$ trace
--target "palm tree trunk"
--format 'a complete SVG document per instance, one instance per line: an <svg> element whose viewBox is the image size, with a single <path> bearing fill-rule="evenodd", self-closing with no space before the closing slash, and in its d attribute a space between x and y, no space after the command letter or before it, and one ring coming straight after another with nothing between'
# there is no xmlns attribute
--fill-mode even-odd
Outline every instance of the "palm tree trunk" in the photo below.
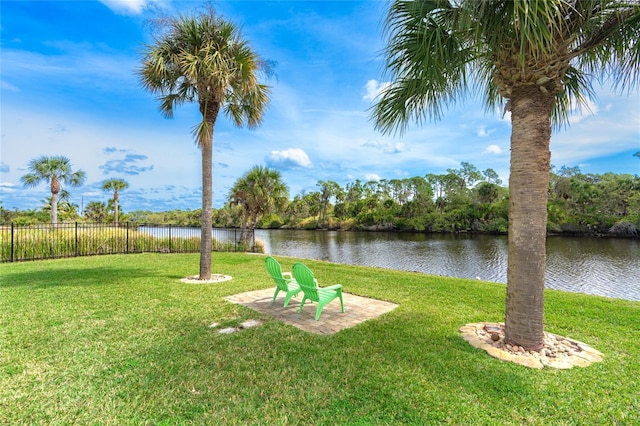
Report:
<svg viewBox="0 0 640 426"><path fill-rule="evenodd" d="M59 193L52 193L51 202L51 213L52 223L53 225L57 225L58 221L57 216L58 194Z"/></svg>
<svg viewBox="0 0 640 426"><path fill-rule="evenodd" d="M201 225L200 271L199 280L207 280L211 278L211 274L212 266L211 262L212 242L212 164L213 142L213 124L211 124L211 135L208 141L202 141L201 145L202 161L202 202Z"/></svg>
<svg viewBox="0 0 640 426"><path fill-rule="evenodd" d="M115 226L118 227L118 218L119 208L118 203L119 205L119 198L118 193L116 190L114 193L114 218Z"/></svg>
<svg viewBox="0 0 640 426"><path fill-rule="evenodd" d="M249 221L249 212L245 210L244 210L244 206L243 208L244 212L243 213L241 227L240 241L243 243L246 237Z"/></svg>
<svg viewBox="0 0 640 426"><path fill-rule="evenodd" d="M51 216L53 225L57 225L58 221L57 217L57 213L58 195L60 191L61 187L60 183L57 177L53 176L50 184L50 188L52 196L51 201Z"/></svg>
<svg viewBox="0 0 640 426"><path fill-rule="evenodd" d="M507 341L529 349L539 348L543 346L544 330L543 324L546 246L547 203L550 168L550 155L549 146L551 134L550 116L555 96L542 93L536 86L514 90L511 100L512 122L511 149L511 166L509 182L510 198L509 215L507 289L505 325Z"/></svg>

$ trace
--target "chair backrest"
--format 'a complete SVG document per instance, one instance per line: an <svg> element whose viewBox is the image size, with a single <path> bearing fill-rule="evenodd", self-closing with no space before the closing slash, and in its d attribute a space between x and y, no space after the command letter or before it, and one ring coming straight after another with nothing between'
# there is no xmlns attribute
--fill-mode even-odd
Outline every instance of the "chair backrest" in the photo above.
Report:
<svg viewBox="0 0 640 426"><path fill-rule="evenodd" d="M289 291L287 283L287 279L283 278L281 266L277 260L270 256L267 256L265 260L266 269L267 269L270 275L275 282L278 287L279 288L284 291Z"/></svg>
<svg viewBox="0 0 640 426"><path fill-rule="evenodd" d="M292 271L296 281L303 291L306 297L311 300L317 302L319 301L319 298L317 290L318 288L317 283L311 270L305 265L301 263L297 263L293 265Z"/></svg>

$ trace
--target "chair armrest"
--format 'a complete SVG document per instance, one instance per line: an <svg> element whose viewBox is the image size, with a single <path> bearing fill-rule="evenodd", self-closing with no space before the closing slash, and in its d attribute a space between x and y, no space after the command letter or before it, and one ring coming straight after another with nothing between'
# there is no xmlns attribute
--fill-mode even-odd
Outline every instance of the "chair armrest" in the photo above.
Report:
<svg viewBox="0 0 640 426"><path fill-rule="evenodd" d="M340 284L336 284L331 286L325 287L324 287L321 289L328 290L335 290L342 289L342 285Z"/></svg>

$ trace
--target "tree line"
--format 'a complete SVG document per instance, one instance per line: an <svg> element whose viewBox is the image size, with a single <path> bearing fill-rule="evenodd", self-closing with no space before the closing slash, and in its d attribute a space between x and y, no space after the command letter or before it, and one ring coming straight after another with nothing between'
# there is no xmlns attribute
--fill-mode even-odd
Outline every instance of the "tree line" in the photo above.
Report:
<svg viewBox="0 0 640 426"><path fill-rule="evenodd" d="M228 195L226 206L212 210L212 222L214 227L237 227L246 231L249 236L254 228L285 229L324 229L423 232L470 232L504 234L508 231L509 190L493 169L479 170L472 163L462 162L458 169L447 169L446 173L366 182L357 179L344 185L330 180L319 180L314 191L302 192L291 198L279 171L256 165L235 182ZM549 234L636 236L640 235L640 176L627 174L585 174L577 167L563 166L550 172L547 230ZM118 224L117 205L120 191L129 186L122 178L103 181L102 189L115 195L107 203L92 201L79 213L77 205L69 202L69 193L61 189L57 209L61 221L85 221ZM120 221L147 223L168 223L186 226L201 226L201 209L158 212L143 211L120 212ZM50 196L39 209L23 211L7 211L0 206L0 222L7 223L30 224L50 221L51 208Z"/></svg>
<svg viewBox="0 0 640 426"><path fill-rule="evenodd" d="M215 226L250 228L326 229L437 232L472 232L505 234L508 230L509 188L505 187L493 169L481 171L468 162L462 162L459 169L448 169L444 174L429 174L407 178L363 182L358 179L343 186L333 181L317 181L317 190L298 194L290 200L277 171L256 167L241 178L231 191L228 204L222 208L214 211L213 220ZM640 176L627 174L583 174L578 167L563 167L557 170L553 169L549 177L547 231L552 234L638 236L640 228ZM247 192L247 188L254 188L255 193Z"/></svg>

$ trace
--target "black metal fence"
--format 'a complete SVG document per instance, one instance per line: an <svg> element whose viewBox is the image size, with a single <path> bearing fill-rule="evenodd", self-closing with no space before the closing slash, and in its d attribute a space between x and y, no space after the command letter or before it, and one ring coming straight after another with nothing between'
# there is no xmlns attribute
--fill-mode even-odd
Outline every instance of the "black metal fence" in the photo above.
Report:
<svg viewBox="0 0 640 426"><path fill-rule="evenodd" d="M187 227L168 224L158 225L154 224L122 223L117 226L110 224L88 223L74 222L76 223L25 225L0 225L1 262L7 262L92 255L152 252L171 253L196 253L200 251L201 227ZM225 229L213 228L213 251L249 251L254 249L255 241L253 233L246 234L235 228Z"/></svg>

